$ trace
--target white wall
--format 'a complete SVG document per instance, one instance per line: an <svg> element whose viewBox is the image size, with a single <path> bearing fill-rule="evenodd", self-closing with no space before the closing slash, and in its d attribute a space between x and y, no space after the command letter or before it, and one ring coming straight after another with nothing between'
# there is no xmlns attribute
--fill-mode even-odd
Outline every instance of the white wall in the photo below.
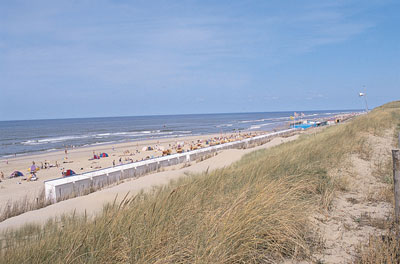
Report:
<svg viewBox="0 0 400 264"><path fill-rule="evenodd" d="M284 135L292 132L298 129L290 129L254 137L235 142L231 142L219 145L204 148L184 153L176 154L160 157L154 159L136 162L103 169L73 176L45 181L45 192L46 198L54 202L74 196L84 195L89 192L91 188L94 190L117 182L123 179L137 177L153 171L157 171L159 168L178 164L199 159L222 149L237 148L242 148L254 143L263 143L267 141L272 137Z"/></svg>

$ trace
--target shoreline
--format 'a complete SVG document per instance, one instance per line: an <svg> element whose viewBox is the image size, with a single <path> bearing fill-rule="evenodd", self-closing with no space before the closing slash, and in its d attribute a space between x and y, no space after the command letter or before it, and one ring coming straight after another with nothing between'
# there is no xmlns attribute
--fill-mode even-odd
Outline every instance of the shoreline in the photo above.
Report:
<svg viewBox="0 0 400 264"><path fill-rule="evenodd" d="M74 148L90 147L139 141L163 139L192 136L199 136L211 134L218 134L222 132L231 134L236 132L247 133L260 131L276 131L288 126L288 122L290 122L289 115L284 117L272 116L250 116L245 118L245 121L240 121L242 117L238 116L237 119L229 120L220 119L221 123L210 122L211 127L204 127L204 125L208 125L207 121L203 126L184 122L176 128L170 119L171 127L168 129L159 124L152 127L141 126L137 128L130 127L133 124L127 124L129 127L117 125L115 129L105 128L101 130L96 129L88 131L84 130L70 131L67 133L49 133L44 130L44 137L40 136L42 131L39 126L34 136L31 132L27 131L14 135L20 140L13 141L14 137L10 128L4 131L10 135L4 138L5 144L0 157L0 163L4 160L16 158L23 156L54 152L64 150L65 147ZM336 116L345 115L356 112L347 110L343 112L330 112L316 113L319 111L315 111L304 117L309 120L332 118ZM249 124L243 127L242 123ZM100 128L106 124L101 124ZM233 127L223 127L228 125ZM227 122L231 124L224 124ZM47 124L45 127L51 125Z"/></svg>
<svg viewBox="0 0 400 264"><path fill-rule="evenodd" d="M172 142L177 139L187 139L196 137L212 137L221 136L220 133L213 133L209 134L196 134L177 136L158 138L148 138L136 140L131 140L110 142L98 143L95 144L78 146L70 148L67 148L68 152L75 151L79 151L89 149L97 149L103 147L107 149L112 148L112 146L117 147L124 146L130 144L139 143L139 146L143 146L147 144L156 141L165 142ZM64 153L64 149L51 149L47 150L37 151L15 154L17 155L8 155L0 157L0 172L1 170L1 164L8 160L9 162L31 157L33 158L51 154L55 154L56 155ZM273 132L274 130L256 130L252 131L249 131L246 133L243 132L243 134L253 133L251 134L261 134ZM221 134L223 135L233 135L238 133L236 132L229 133L228 132ZM275 130L277 131L281 130L281 128Z"/></svg>
<svg viewBox="0 0 400 264"><path fill-rule="evenodd" d="M44 181L55 179L62 177L62 172L69 169L73 170L76 174L80 174L105 168L112 167L115 161L115 165L130 163L135 160L139 161L151 157L162 156L162 151L155 149L151 151L143 151L144 146L155 146L167 148L184 142L187 148L193 143L199 140L203 142L212 138L216 138L221 136L221 134L209 134L205 135L167 138L125 142L116 144L108 144L73 148L68 150L67 159L63 150L20 156L15 158L8 159L8 164L5 159L0 161L0 172L3 172L6 179L0 179L0 209L11 203L24 199L36 199L44 188ZM33 160L39 168L47 161L50 165L47 169L40 169L37 173L38 181L29 181L23 180L29 175L28 170ZM7 178L13 171L21 171L25 176L7 179ZM104 153L108 153L109 157L93 160L93 154ZM269 133L266 131L251 132L251 135ZM222 137L237 136L238 134L224 133ZM245 133L240 134L245 136Z"/></svg>
<svg viewBox="0 0 400 264"><path fill-rule="evenodd" d="M190 134L192 135L173 136L169 137L153 138L147 138L136 140L129 140L109 142L96 143L92 144L87 144L79 146L74 146L67 149L69 150L91 148L99 146L108 146L130 143L134 142L151 141L155 140L168 139L192 137L198 136L215 135L213 134ZM34 156L54 153L57 152L63 152L64 150L60 148L56 149L52 149L37 151L28 152L15 154L11 154L3 156L0 156L0 164L2 163L1 162L9 160L16 159L28 156ZM259 131L253 131L256 132L261 132ZM267 132L269 131L264 131Z"/></svg>

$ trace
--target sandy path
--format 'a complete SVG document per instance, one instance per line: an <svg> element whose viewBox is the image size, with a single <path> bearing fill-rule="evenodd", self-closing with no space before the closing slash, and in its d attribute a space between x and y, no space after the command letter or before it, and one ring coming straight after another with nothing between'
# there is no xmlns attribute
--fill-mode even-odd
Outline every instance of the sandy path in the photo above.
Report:
<svg viewBox="0 0 400 264"><path fill-rule="evenodd" d="M166 171L151 174L108 188L92 193L88 195L75 198L60 202L38 210L27 212L18 216L10 218L0 223L0 232L12 228L12 229L20 227L26 224L43 224L48 220L52 218L59 217L64 214L72 213L74 211L77 213L86 213L92 216L101 211L105 203L113 202L116 196L118 196L117 200L122 199L128 192L131 196L142 190L149 190L154 186L166 184L171 180L176 179L185 175L185 173L193 173L225 167L239 160L244 155L255 150L267 148L281 144L281 143L297 139L298 134L287 138L276 138L265 144L254 148L242 150L237 149L225 150L221 152L217 155L201 162L193 162L191 166L182 168L182 164L177 166Z"/></svg>
<svg viewBox="0 0 400 264"><path fill-rule="evenodd" d="M391 151L393 143L393 131L387 131L384 137L368 136L369 143L372 148L371 157L362 159L357 155L352 155L349 160L350 164L350 168L343 168L342 176L344 175L348 180L348 190L337 194L332 203L332 209L326 214L317 215L315 220L317 229L324 243L324 247L321 253L315 254L314 258L322 263L348 263L353 262L359 245L368 241L369 236L373 234L377 235L382 233L382 226L391 214L392 206L384 196L385 190L389 186L381 181L377 172L377 166L391 157Z"/></svg>

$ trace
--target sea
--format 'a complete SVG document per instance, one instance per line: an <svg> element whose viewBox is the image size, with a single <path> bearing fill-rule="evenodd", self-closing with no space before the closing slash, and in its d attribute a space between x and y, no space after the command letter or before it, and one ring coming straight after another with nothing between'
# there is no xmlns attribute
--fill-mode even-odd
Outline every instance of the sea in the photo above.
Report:
<svg viewBox="0 0 400 264"><path fill-rule="evenodd" d="M283 128L294 114L293 112L261 112L257 113L240 113L206 114L172 115L116 117L79 118L13 121L0 121L0 158L5 159L11 157L36 153L54 151L66 148L137 141L149 139L176 138L188 136L218 133L246 132L255 131L270 131L276 129ZM302 119L309 119L324 118L340 114L359 112L359 110L327 110L323 111L304 111Z"/></svg>

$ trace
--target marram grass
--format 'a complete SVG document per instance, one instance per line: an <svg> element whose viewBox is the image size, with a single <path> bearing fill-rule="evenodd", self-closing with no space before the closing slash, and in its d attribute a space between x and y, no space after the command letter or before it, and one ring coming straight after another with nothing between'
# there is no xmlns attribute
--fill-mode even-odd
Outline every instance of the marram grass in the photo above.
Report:
<svg viewBox="0 0 400 264"><path fill-rule="evenodd" d="M0 255L0 263L273 263L286 258L309 259L316 243L309 217L315 210L328 209L335 190L338 186L337 180L330 177L328 171L344 162L347 155L355 153L368 155L368 148L362 135L367 132L378 134L385 129L392 127L400 111L400 102L394 102L375 110L348 123L328 128L317 134L303 135L297 140L269 149L256 151L247 155L243 159L229 167L198 175L191 175L154 190L150 193L141 193L133 197L128 197L121 203L107 205L99 216L90 220L83 216L67 216L56 222L51 221L43 227L28 226L20 230L3 234Z"/></svg>

